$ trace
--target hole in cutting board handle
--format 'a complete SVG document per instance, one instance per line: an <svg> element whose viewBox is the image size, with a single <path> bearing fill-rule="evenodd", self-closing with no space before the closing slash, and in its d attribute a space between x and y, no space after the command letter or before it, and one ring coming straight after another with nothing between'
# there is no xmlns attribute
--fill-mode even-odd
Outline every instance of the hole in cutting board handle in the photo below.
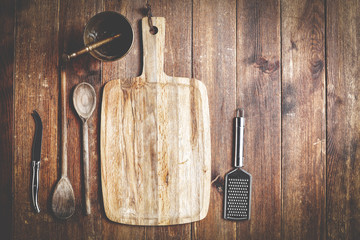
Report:
<svg viewBox="0 0 360 240"><path fill-rule="evenodd" d="M153 26L152 30L151 27L149 31L152 35L156 35L158 32L158 28L155 26Z"/></svg>

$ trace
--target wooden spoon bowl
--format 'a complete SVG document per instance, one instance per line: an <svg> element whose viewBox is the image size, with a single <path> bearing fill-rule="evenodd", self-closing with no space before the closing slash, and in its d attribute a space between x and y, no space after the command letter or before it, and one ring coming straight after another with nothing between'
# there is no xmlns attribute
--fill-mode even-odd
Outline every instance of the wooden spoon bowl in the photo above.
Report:
<svg viewBox="0 0 360 240"><path fill-rule="evenodd" d="M85 205L86 207L85 212L88 216L91 212L89 178L89 157L88 134L88 126L87 121L92 114L96 106L96 93L94 88L89 84L84 82L79 84L78 84L74 91L73 96L73 102L75 109L82 121L83 145L83 158L84 174Z"/></svg>
<svg viewBox="0 0 360 240"><path fill-rule="evenodd" d="M75 198L72 186L68 178L65 176L60 179L55 188L52 201L52 209L56 217L60 218L61 219L66 219L70 217L74 214L75 210Z"/></svg>
<svg viewBox="0 0 360 240"><path fill-rule="evenodd" d="M94 88L89 84L85 82L78 84L74 90L73 97L73 101L74 107L79 116L83 121L89 118L92 114L95 108L96 104L96 94Z"/></svg>

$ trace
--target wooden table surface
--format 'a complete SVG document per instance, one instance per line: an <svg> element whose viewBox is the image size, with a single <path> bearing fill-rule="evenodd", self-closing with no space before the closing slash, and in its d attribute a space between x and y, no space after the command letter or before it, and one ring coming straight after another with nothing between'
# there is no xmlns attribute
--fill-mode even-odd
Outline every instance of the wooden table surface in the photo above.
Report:
<svg viewBox="0 0 360 240"><path fill-rule="evenodd" d="M151 0L153 15L166 17L165 72L171 76L196 77L206 85L209 97L211 126L212 183L210 206L207 217L202 221L182 225L159 227L128 226L111 222L105 216L101 194L99 145L101 95L104 84L113 79L138 76L141 71L140 21L144 14L145 0L88 0L84 1L62 0L1 0L0 5L0 111L1 115L0 142L0 230L2 238L27 239L358 239L360 234L360 100L358 96L360 89L360 39L360 2L356 0L266 0L182 0L175 1ZM118 11L129 19L134 29L135 39L131 52L124 58L115 62L101 62L87 55L76 58L66 68L69 100L75 85L83 81L90 83L95 87L98 101L94 116L89 120L90 174L92 215L84 216L81 152L81 125L72 105L68 104L68 176L74 188L76 200L76 212L67 222L55 219L51 212L51 196L60 173L59 57L64 51L68 53L83 47L82 36L84 25L94 14L106 10ZM246 125L245 142L245 168L253 177L251 221L235 222L223 220L223 176L232 169L232 121L237 107L245 108ZM31 162L31 149L34 131L34 122L30 114L36 108L44 124L41 168L40 203L41 213L35 214L30 200Z"/></svg>

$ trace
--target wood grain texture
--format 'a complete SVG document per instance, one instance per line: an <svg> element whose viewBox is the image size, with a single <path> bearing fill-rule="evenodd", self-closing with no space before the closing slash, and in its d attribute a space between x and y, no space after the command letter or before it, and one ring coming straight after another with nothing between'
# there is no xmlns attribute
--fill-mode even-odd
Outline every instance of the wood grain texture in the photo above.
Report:
<svg viewBox="0 0 360 240"><path fill-rule="evenodd" d="M145 7L146 1L144 0L124 1L112 0L108 0L103 2L104 10L120 12L128 19L132 26L134 34L134 40L133 45L128 54L118 61L110 62L102 62L102 85L111 80L122 78L128 78L140 75L141 71L142 52L141 39L141 28L140 21L144 14L142 10ZM106 221L102 221L103 235L104 239L146 239L146 232L145 227L137 226L123 225L112 222L106 218L103 206L103 201L101 201L103 214ZM102 198L101 188L98 196ZM101 179L99 174L99 184Z"/></svg>
<svg viewBox="0 0 360 240"><path fill-rule="evenodd" d="M52 189L57 178L56 174L48 174L57 172L57 143L58 134L57 130L58 122L58 72L57 68L58 58L58 45L58 5L56 1L16 1L15 65L16 73L14 79L14 117L15 121L14 136L13 187L13 198L14 230L13 239L36 239L40 238L49 239L53 230L49 223L53 221L49 204ZM35 128L35 124L30 114L36 109L42 119L43 127L43 137L41 157L39 197L40 214L35 213L30 203L31 161L31 149ZM39 234L39 223L48 230Z"/></svg>
<svg viewBox="0 0 360 240"><path fill-rule="evenodd" d="M151 35L147 17L142 19L143 56L143 73L137 78L113 80L105 85L103 93L101 124L101 155L102 187L105 211L108 218L113 221L127 224L142 225L168 225L186 223L203 219L206 215L208 210L210 183L210 169L211 165L209 113L206 88L199 80L167 76L164 72L165 19L152 17L152 21L158 30L157 34Z"/></svg>
<svg viewBox="0 0 360 240"><path fill-rule="evenodd" d="M0 35L2 36L0 40L0 47L1 51L0 60L0 112L1 116L0 121L0 197L0 230L3 239L11 239L12 229L12 188L12 172L13 150L13 122L14 124L13 105L14 101L13 94L14 57L15 6L15 2L10 0L0 1L0 14L1 18Z"/></svg>
<svg viewBox="0 0 360 240"><path fill-rule="evenodd" d="M54 1L46 0L17 1L1 0L0 5L0 43L2 51L0 58L0 154L0 230L2 239L260 239L357 239L359 235L359 174L358 151L359 136L358 71L359 2L355 0L340 1L236 0L217 1L209 0L133 0L80 1L58 0ZM150 227L117 224L107 219L103 206L100 177L100 104L102 85L111 80L128 78L140 75L142 68L141 28L140 23L147 1L152 5L153 15L165 17L167 22L165 45L164 72L171 76L196 77L204 83L208 90L212 136L212 188L209 212L204 220L190 224ZM117 11L126 16L134 27L134 44L128 55L118 61L102 63L86 54L73 59L67 70L69 81L67 90L69 179L74 187L77 202L75 215L66 221L56 220L51 211L51 195L61 174L61 152L59 94L60 87L58 60L64 49L68 53L83 48L82 32L87 21L97 13L104 10ZM254 176L252 211L252 219L248 222L235 223L223 220L223 176L233 168L232 149L232 120L236 106L246 109L245 152L245 168ZM98 100L95 112L89 123L90 174L92 215L84 216L81 134L81 124L70 101L74 86L83 80L95 86ZM30 114L34 109L38 110L44 125L40 179L40 214L35 214L32 208L30 191L31 171L30 161L34 124ZM282 160L280 174L278 168L278 141L281 141ZM277 125L279 121L279 96L281 100L281 126ZM324 45L324 27L328 39ZM323 114L326 110L328 115L325 123ZM282 76L282 84L279 88L279 76ZM282 195L279 209L278 194ZM326 6L326 18L324 23L324 6ZM279 57L279 40L282 53ZM281 183L280 193L276 187ZM276 26L280 20L280 30ZM327 95L327 105L323 102ZM327 81L324 75L327 68Z"/></svg>
<svg viewBox="0 0 360 240"><path fill-rule="evenodd" d="M280 38L280 0L265 1L241 0L237 3L237 102L237 106L245 109L246 122L245 127L244 148L244 169L250 172L253 178L252 191L252 205L251 220L239 222L237 226L237 235L245 239L263 239L265 235L267 239L281 239L281 93Z"/></svg>
<svg viewBox="0 0 360 240"><path fill-rule="evenodd" d="M233 169L232 146L233 121L232 120L235 115L236 103L236 20L236 2L231 0L223 1L213 1L193 0L193 71L194 77L201 79L206 86L208 91L210 110L211 126L212 158L212 169L211 178L214 182L211 189L211 198L208 216L203 221L193 224L192 235L192 239L236 239L236 223L229 221L223 220L223 187L224 177L226 173Z"/></svg>
<svg viewBox="0 0 360 240"><path fill-rule="evenodd" d="M101 63L89 54L85 54L69 61L65 69L67 80L67 114L68 136L68 177L73 187L75 196L75 212L73 216L64 223L57 225L61 233L57 238L90 239L97 239L101 234L102 230L102 226L101 222L103 218L102 209L102 205L99 198L100 189L99 180L100 171L99 162L99 125L98 125L100 109L99 105L101 81ZM68 53L74 52L84 47L83 38L83 33L86 23L97 13L103 11L102 2L94 0L84 1L74 1L60 0L59 27L59 41L60 57L63 52ZM89 154L89 196L91 203L91 214L86 216L86 202L84 196L85 191L83 166L82 159L83 155L82 146L82 131L81 122L75 110L72 99L75 86L82 82L86 82L92 85L95 89L97 101L93 116L88 120Z"/></svg>
<svg viewBox="0 0 360 240"><path fill-rule="evenodd" d="M151 4L153 16L160 16L165 17L167 24L165 42L165 64L164 69L166 74L176 76L191 77L191 34L192 12L192 1L171 1L153 0L148 2ZM140 75L141 71L142 51L140 30L141 28L139 19L144 17L146 0L138 0L136 1L105 1L105 9L118 11L127 17L132 24L134 32L134 43L131 50L127 56L120 60L115 62L108 62L103 64L103 82L118 78L126 78ZM139 239L143 238L152 239L191 239L191 224L187 224L171 226L165 226L153 228L147 228L134 226L120 225L105 221L103 224L105 238L111 236L120 238L124 236L128 236L133 239Z"/></svg>
<svg viewBox="0 0 360 240"><path fill-rule="evenodd" d="M82 127L82 146L83 150L82 155L83 166L84 184L84 189L85 211L86 215L92 214L91 213L91 207L90 190L89 169L89 154L88 133L88 125L87 121L84 121Z"/></svg>
<svg viewBox="0 0 360 240"><path fill-rule="evenodd" d="M325 32L324 1L292 1L282 0L282 8L282 108L282 194L283 198L282 213L282 238L287 239L325 239L325 176L326 152L325 148L326 134L325 107L325 54L324 49Z"/></svg>
<svg viewBox="0 0 360 240"><path fill-rule="evenodd" d="M61 103L59 108L61 113L61 176L63 177L67 177L68 173L68 153L67 149L68 145L68 133L67 128L68 130L67 119L67 108L69 101L68 97L67 96L67 81L66 66L61 66L60 79L60 98Z"/></svg>
<svg viewBox="0 0 360 240"><path fill-rule="evenodd" d="M91 210L89 176L89 154L88 125L87 121L91 116L96 106L96 93L94 88L89 84L84 82L77 85L74 90L73 95L73 103L74 107L82 122L82 151L83 149L82 156L83 167L84 183L84 188L86 215L91 214Z"/></svg>
<svg viewBox="0 0 360 240"><path fill-rule="evenodd" d="M165 17L166 21L165 37L164 68L165 73L170 76L193 77L192 74L192 0L173 1L161 0L152 0L148 1L151 5L153 16ZM155 228L146 228L146 239L191 239L191 228L192 224L180 224L182 225L163 226Z"/></svg>
<svg viewBox="0 0 360 240"><path fill-rule="evenodd" d="M327 200L327 239L357 239L360 235L360 153L359 149L360 137L360 126L359 122L360 116L360 102L358 98L360 90L360 85L359 81L360 75L359 69L360 51L360 44L359 40L360 28L360 21L359 17L360 5L359 1L327 1L327 30L327 71L328 75L327 96Z"/></svg>
<svg viewBox="0 0 360 240"><path fill-rule="evenodd" d="M68 153L67 148L68 144L67 129L67 93L67 80L66 76L65 67L61 66L60 88L61 122L61 177L56 185L52 196L51 205L51 209L55 216L61 219L66 219L70 217L74 214L75 210L75 197L74 193L73 188L70 181L67 176L68 172Z"/></svg>

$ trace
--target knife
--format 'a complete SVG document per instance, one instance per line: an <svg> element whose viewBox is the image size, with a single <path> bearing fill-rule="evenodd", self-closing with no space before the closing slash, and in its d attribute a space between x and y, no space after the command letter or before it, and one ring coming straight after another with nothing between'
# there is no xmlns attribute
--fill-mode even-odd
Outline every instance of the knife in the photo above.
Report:
<svg viewBox="0 0 360 240"><path fill-rule="evenodd" d="M36 212L39 213L40 209L38 203L39 178L40 163L41 157L41 153L42 135L43 127L41 119L38 113L34 110L32 114L31 115L33 116L35 123L35 133L32 148L32 183L31 187L32 193L32 200L33 206Z"/></svg>

